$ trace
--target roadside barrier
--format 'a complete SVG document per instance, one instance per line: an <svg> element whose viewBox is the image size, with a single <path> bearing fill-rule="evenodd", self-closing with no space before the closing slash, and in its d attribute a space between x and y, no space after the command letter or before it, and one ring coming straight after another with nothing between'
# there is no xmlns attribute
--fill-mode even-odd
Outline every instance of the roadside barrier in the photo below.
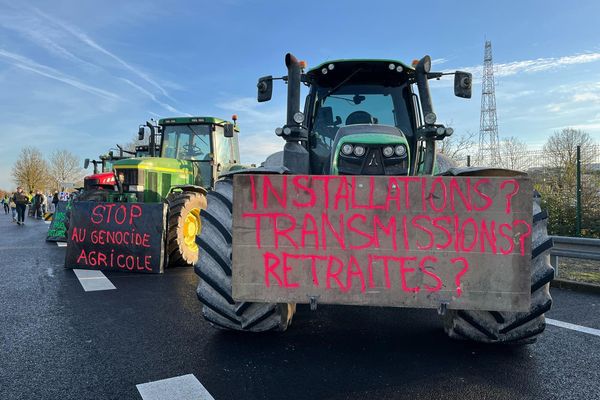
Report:
<svg viewBox="0 0 600 400"><path fill-rule="evenodd" d="M552 236L553 242L554 244L550 254L550 261L555 270L555 277L559 277L559 257L563 257L583 259L594 260L600 260L600 239L557 236Z"/></svg>

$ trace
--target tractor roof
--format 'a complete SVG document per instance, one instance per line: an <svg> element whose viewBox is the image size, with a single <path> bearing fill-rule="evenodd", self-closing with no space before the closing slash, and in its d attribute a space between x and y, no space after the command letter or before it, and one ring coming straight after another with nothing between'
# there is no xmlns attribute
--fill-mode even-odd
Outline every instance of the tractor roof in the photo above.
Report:
<svg viewBox="0 0 600 400"><path fill-rule="evenodd" d="M165 118L159 119L159 125L168 124L184 124L199 123L203 123L222 124L226 122L225 120L213 117L191 116L193 117L183 117Z"/></svg>
<svg viewBox="0 0 600 400"><path fill-rule="evenodd" d="M191 117L181 117L165 118L159 119L158 124L161 125L186 124L196 124L201 123L221 125L229 121L214 117L193 116ZM239 128L237 125L233 128L237 132L239 132Z"/></svg>
<svg viewBox="0 0 600 400"><path fill-rule="evenodd" d="M349 83L366 83L381 82L387 85L400 84L404 83L408 78L414 74L414 69L410 66L398 60L382 59L343 59L324 62L314 68L310 69L307 74L310 80L321 86L333 86L347 78L350 74L355 73ZM360 69L359 73L354 72ZM327 70L325 74L322 72Z"/></svg>

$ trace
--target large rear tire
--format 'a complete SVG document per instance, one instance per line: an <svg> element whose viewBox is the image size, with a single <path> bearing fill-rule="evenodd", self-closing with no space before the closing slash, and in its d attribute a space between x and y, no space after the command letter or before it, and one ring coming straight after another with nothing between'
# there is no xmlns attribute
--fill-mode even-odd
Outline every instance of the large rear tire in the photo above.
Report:
<svg viewBox="0 0 600 400"><path fill-rule="evenodd" d="M196 237L201 228L200 210L206 208L206 198L203 194L194 192L175 192L168 195L167 200L169 206L168 215L167 242L168 266L190 266L195 265L198 260L198 247L196 243Z"/></svg>
<svg viewBox="0 0 600 400"><path fill-rule="evenodd" d="M539 208L540 196L535 192L533 202L532 253L531 274L531 305L528 312L499 312L455 310L448 311L444 317L444 327L447 334L452 338L469 340L486 343L526 344L535 342L539 336L545 329L545 320L544 313L551 309L552 300L549 291L549 284L554 276L554 270L549 261L549 252L552 246L552 239L547 236L547 213Z"/></svg>
<svg viewBox="0 0 600 400"><path fill-rule="evenodd" d="M215 189L207 194L208 207L200 213L203 223L201 232L197 239L200 250L199 262L195 265L195 272L200 278L197 290L197 296L203 304L203 317L218 328L231 330L257 332L274 331L284 331L291 323L295 310L295 304L287 303L278 304L274 303L235 302L232 297L232 215L233 183L231 178L226 178L216 182Z"/></svg>

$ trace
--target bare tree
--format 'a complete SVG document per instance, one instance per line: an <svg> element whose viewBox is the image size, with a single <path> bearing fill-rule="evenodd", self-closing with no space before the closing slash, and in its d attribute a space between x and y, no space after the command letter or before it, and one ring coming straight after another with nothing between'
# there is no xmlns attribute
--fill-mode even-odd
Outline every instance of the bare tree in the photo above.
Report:
<svg viewBox="0 0 600 400"><path fill-rule="evenodd" d="M27 192L39 189L45 189L47 185L47 164L41 152L35 147L28 146L21 150L19 157L13 166L12 171L13 179L16 184L23 187Z"/></svg>
<svg viewBox="0 0 600 400"><path fill-rule="evenodd" d="M503 138L499 143L500 155L500 163L503 168L523 171L530 167L531 163L527 154L527 144L513 136L507 138Z"/></svg>
<svg viewBox="0 0 600 400"><path fill-rule="evenodd" d="M574 235L575 217L575 209L577 193L576 182L576 163L577 145L581 146L581 162L582 172L581 181L582 217L582 232L595 236L600 235L600 226L597 226L600 219L600 177L590 169L596 155L597 148L589 134L583 131L570 128L566 128L556 132L548 139L543 148L548 168L536 185L541 193L550 214L549 228L553 234L566 235Z"/></svg>
<svg viewBox="0 0 600 400"><path fill-rule="evenodd" d="M53 185L53 189L58 190L62 188L65 183L72 183L77 184L82 179L83 175L80 159L76 156L67 150L56 150L51 155L49 161L49 177Z"/></svg>
<svg viewBox="0 0 600 400"><path fill-rule="evenodd" d="M437 151L457 162L465 164L467 156L474 152L475 140L475 133L468 131L467 132L458 136L451 136L446 138L438 143Z"/></svg>
<svg viewBox="0 0 600 400"><path fill-rule="evenodd" d="M547 141L544 145L543 149L548 158L549 165L554 168L561 169L567 169L567 167L574 166L576 162L576 149L578 145L581 146L581 164L587 164L591 163L594 157L593 147L594 143L589 134L583 131L570 128L565 128L560 131L556 131Z"/></svg>

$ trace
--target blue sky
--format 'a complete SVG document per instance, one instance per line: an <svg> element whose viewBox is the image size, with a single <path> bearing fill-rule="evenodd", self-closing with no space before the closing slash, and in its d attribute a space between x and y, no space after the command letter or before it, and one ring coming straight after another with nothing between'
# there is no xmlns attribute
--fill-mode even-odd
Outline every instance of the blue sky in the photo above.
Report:
<svg viewBox="0 0 600 400"><path fill-rule="evenodd" d="M311 67L331 58L392 58L409 62L428 53L435 60L434 67L439 70L466 69L480 75L485 38L492 41L497 83L497 104L500 136L515 136L537 148L556 130L569 126L584 129L600 142L600 2L528 1L427 2L385 1L331 1L279 2L230 0L222 1L50 1L0 0L0 118L4 123L0 135L0 188L14 188L9 171L23 145L35 145L48 155L54 149L66 148L83 157L93 158L119 143L129 142L146 119L191 114L228 118L235 112L239 117L243 163L259 162L284 144L272 131L284 122L284 86L276 83L273 102L259 104L255 101L257 77L284 74L284 53L291 51ZM457 133L479 131L480 85L476 84L472 100L453 98L450 80L432 83L435 109L440 121L451 122Z"/></svg>

